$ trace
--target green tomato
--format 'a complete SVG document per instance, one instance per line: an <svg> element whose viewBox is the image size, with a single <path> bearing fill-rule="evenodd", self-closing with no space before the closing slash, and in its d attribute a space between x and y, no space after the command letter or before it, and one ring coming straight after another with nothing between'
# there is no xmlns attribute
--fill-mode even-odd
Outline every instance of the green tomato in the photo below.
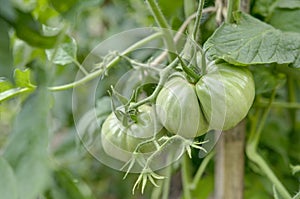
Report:
<svg viewBox="0 0 300 199"><path fill-rule="evenodd" d="M224 63L221 64L211 64L208 68L208 73L199 80L196 85L196 92L205 117L209 124L209 129L226 130L230 129L237 125L247 114L253 102L255 95L255 89L253 77L250 71L245 68L237 67Z"/></svg>
<svg viewBox="0 0 300 199"><path fill-rule="evenodd" d="M161 122L168 131L175 134L190 138L191 137L195 137L203 134L207 131L208 127L203 114L200 108L194 85L190 84L184 77L179 76L175 76L170 79L164 86L158 95L156 102L156 106L157 114Z"/></svg>
<svg viewBox="0 0 300 199"><path fill-rule="evenodd" d="M156 101L157 111L160 121L169 132L180 135L184 137L191 138L199 136L212 129L219 130L227 130L238 124L247 114L253 102L255 93L254 88L254 83L252 75L247 69L233 66L225 63L215 64L214 62L207 66L207 74L203 75L196 84L189 83L184 76L175 76L170 78L158 95Z"/></svg>
<svg viewBox="0 0 300 199"><path fill-rule="evenodd" d="M158 121L153 108L147 105L143 105L139 108L139 112L137 116L137 122L125 126L119 120L114 113L111 113L104 122L102 126L101 134L101 138L102 146L106 154L116 159L126 162L132 157L132 154L138 145L139 144L148 140L154 137L159 138L164 134L165 130L162 126ZM155 146L152 141L148 143L141 146L139 151L144 154L148 154L155 151Z"/></svg>

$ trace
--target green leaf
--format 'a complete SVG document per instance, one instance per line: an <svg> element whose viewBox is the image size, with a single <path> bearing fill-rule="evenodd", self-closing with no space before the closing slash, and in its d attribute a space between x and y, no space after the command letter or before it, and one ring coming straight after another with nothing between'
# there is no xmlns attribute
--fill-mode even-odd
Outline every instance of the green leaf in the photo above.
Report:
<svg viewBox="0 0 300 199"><path fill-rule="evenodd" d="M290 31L300 33L300 25L299 21L300 11L300 7L297 9L293 9L277 8L273 11L272 15L268 21L272 26L281 30L286 31ZM300 5L300 0L299 3Z"/></svg>
<svg viewBox="0 0 300 199"><path fill-rule="evenodd" d="M13 62L12 53L10 46L10 38L8 33L9 29L7 23L0 18L0 59L0 72L1 76L9 77L11 74L13 66L12 63Z"/></svg>
<svg viewBox="0 0 300 199"><path fill-rule="evenodd" d="M58 12L51 6L48 4L50 4L49 0L38 0L34 9L32 12L35 15L33 16L37 16L38 19L41 23L46 25L47 23L49 26L49 21L53 20L57 20L60 17Z"/></svg>
<svg viewBox="0 0 300 199"><path fill-rule="evenodd" d="M8 90L12 88L13 87L12 83L8 81L4 78L0 78L0 93Z"/></svg>
<svg viewBox="0 0 300 199"><path fill-rule="evenodd" d="M77 16L86 8L88 8L99 5L104 1L102 0L87 0L83 1L77 0L67 0L63 1L59 0L51 0L51 3L53 7L67 19L72 21L75 22L74 19Z"/></svg>
<svg viewBox="0 0 300 199"><path fill-rule="evenodd" d="M193 83L199 82L197 81L200 79L200 75L193 71L193 69L186 65L186 63L179 57L181 56L177 56L181 64L183 71L187 74L189 78L191 78ZM193 67L192 65L191 67Z"/></svg>
<svg viewBox="0 0 300 199"><path fill-rule="evenodd" d="M48 59L52 61L54 62L52 63L63 65L69 64L75 61L76 61L77 47L77 45L75 39L71 38L68 38L65 42L60 45L59 45L58 49L50 49L46 50L46 54ZM55 52L55 56L54 54Z"/></svg>
<svg viewBox="0 0 300 199"><path fill-rule="evenodd" d="M50 0L50 1L52 5L58 12L63 13L67 12L79 1L77 0L63 0L65 1L57 0Z"/></svg>
<svg viewBox="0 0 300 199"><path fill-rule="evenodd" d="M31 70L27 69L23 71L19 69L16 69L14 74L15 86L15 87L8 81L7 81L4 79L0 79L0 102L8 99L20 94L28 92L33 91L35 87L35 85L31 84L30 77L30 71Z"/></svg>
<svg viewBox="0 0 300 199"><path fill-rule="evenodd" d="M31 84L31 73L30 69L20 70L21 69L16 69L14 73L14 77L15 83L17 87L21 87L34 88L34 85Z"/></svg>
<svg viewBox="0 0 300 199"><path fill-rule="evenodd" d="M290 64L296 68L300 68L300 34L288 32L284 33L261 21L247 14L240 12L236 12L234 17L236 24L223 23L205 43L204 48L210 59L222 59L234 65L247 65L271 63L286 64Z"/></svg>
<svg viewBox="0 0 300 199"><path fill-rule="evenodd" d="M279 0L277 3L277 7L280 8L284 8L295 9L299 9L300 7L300 1L298 0Z"/></svg>
<svg viewBox="0 0 300 199"><path fill-rule="evenodd" d="M256 0L254 3L254 5L252 9L252 13L256 15L260 15L264 17L265 17L269 16L272 11L273 7L274 9L274 4L276 4L276 1L272 0Z"/></svg>
<svg viewBox="0 0 300 199"><path fill-rule="evenodd" d="M68 198L77 199L86 199L91 197L86 196L87 194L82 193L78 181L77 183L73 177L72 177L70 173L64 170L59 170L54 172L54 179L56 187L55 186L55 191L52 195L56 197L52 197L56 199L59 198L64 199Z"/></svg>
<svg viewBox="0 0 300 199"><path fill-rule="evenodd" d="M0 198L7 199L17 199L19 198L17 194L17 181L16 181L14 173L12 169L5 159L4 158L0 156L0 177L1 175L0 182L0 194L1 192Z"/></svg>
<svg viewBox="0 0 300 199"><path fill-rule="evenodd" d="M33 48L26 43L22 40L16 38L14 41L13 46L13 66L16 68L23 68L27 65L26 64L33 60L32 56ZM36 55L35 56L36 58Z"/></svg>
<svg viewBox="0 0 300 199"><path fill-rule="evenodd" d="M284 84L286 81L286 76L281 73L273 73L274 68L270 67L252 67L251 70L253 73L255 84L255 92L256 94L260 94L272 91L275 88L281 85L285 85Z"/></svg>
<svg viewBox="0 0 300 199"><path fill-rule="evenodd" d="M16 16L15 17L15 12L13 8L10 0L0 0L0 18L2 18L10 20L14 20Z"/></svg>
<svg viewBox="0 0 300 199"><path fill-rule="evenodd" d="M7 146L4 152L4 156L10 164L13 169L14 169L16 178L18 185L18 192L22 199L31 199L36 198L43 192L49 181L49 165L47 157L48 137L48 115L50 107L50 95L46 88L41 87L25 101L24 105L20 112L17 116L14 123Z"/></svg>
<svg viewBox="0 0 300 199"><path fill-rule="evenodd" d="M16 35L21 39L25 41L30 45L40 48L51 48L55 45L57 38L57 36L44 36L42 33L41 29L41 25L38 21L34 19L30 13L26 13L22 11L17 10L17 16L16 20L10 21L9 22L14 28L16 32Z"/></svg>

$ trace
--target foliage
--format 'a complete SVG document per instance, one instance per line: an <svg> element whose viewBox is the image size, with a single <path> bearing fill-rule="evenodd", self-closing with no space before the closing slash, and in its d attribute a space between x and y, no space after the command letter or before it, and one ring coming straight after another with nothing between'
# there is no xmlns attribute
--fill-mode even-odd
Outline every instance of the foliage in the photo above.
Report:
<svg viewBox="0 0 300 199"><path fill-rule="evenodd" d="M233 9L233 22L220 23L225 17L224 8L218 6L219 1L189 1L147 0L146 4L138 0L84 0L44 0L18 1L0 0L0 151L0 199L32 199L37 198L50 199L141 198L168 198L169 194L178 193L173 197L190 198L207 198L213 194L214 175L213 160L214 152L208 147L210 132L194 139L187 139L169 132L141 143L134 143L134 149L130 149L135 156L127 158L126 163L118 161L127 178L123 180L124 173L110 168L94 156L93 152L99 150L100 145L90 149L82 142L87 141L94 143L99 139L102 125L112 110L121 126L128 126L139 119L139 107L143 104L153 104L162 88L170 77L179 72L193 85L195 78L205 77L206 63L224 64L233 67L241 67L252 72L255 83L255 100L247 116L247 138L245 170L245 198L293 198L299 198L300 133L300 80L300 27L298 21L300 14L300 3L296 0L254 0L249 14ZM148 37L137 38L124 50L121 43L115 43L109 51L96 58L96 64L86 62L96 46L110 36L133 28L156 25L173 29L188 37L174 44L175 32L168 30L152 32ZM87 136L80 140L74 111L81 111L92 102L96 109L82 115L81 119L85 119ZM78 94L86 97L89 91L84 86L100 80L93 99L88 99L81 104L71 99ZM164 161L175 162L166 168L155 171L151 169L154 164ZM154 152L141 158L138 151L147 143ZM175 182L179 180L183 183L176 193ZM141 188L143 196L137 192L132 196L132 189ZM164 47L175 51L164 55ZM127 174L136 168L140 169L138 174ZM197 50L193 49L196 43L203 45L203 49L197 45ZM145 47L144 52L139 52L138 47ZM145 186L149 181L155 186ZM190 158L182 156L185 152ZM198 15L193 15L198 10Z"/></svg>

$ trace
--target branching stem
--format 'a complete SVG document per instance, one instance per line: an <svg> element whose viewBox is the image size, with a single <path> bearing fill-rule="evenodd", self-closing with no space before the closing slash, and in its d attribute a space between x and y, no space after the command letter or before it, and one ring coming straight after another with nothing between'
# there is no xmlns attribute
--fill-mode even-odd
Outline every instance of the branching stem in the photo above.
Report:
<svg viewBox="0 0 300 199"><path fill-rule="evenodd" d="M271 108L271 106L275 97L276 92L274 90L271 95L270 100L268 105L263 112L260 120L256 119L260 116L258 111L257 114L253 123L252 127L246 148L246 151L248 158L258 165L259 167L265 174L274 185L278 191L281 196L285 199L291 199L291 195L289 193L280 181L273 172L266 162L257 151L257 147L260 137L261 133L266 122L266 120Z"/></svg>
<svg viewBox="0 0 300 199"><path fill-rule="evenodd" d="M100 69L87 75L81 79L78 80L71 83L60 86L49 87L49 90L52 91L61 91L73 88L83 84L96 78L100 76L105 73L105 71L111 68L117 64L120 60L121 58L122 57L118 56L116 57L106 65L105 70L104 69ZM122 52L121 55L126 55L134 50L153 40L157 38L162 36L163 33L162 32L158 32L158 33L153 34L143 39L132 45Z"/></svg>

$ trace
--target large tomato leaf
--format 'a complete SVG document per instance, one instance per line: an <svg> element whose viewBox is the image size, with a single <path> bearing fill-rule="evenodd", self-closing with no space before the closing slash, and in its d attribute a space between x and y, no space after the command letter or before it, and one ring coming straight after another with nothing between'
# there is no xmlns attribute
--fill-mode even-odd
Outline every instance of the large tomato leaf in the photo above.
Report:
<svg viewBox="0 0 300 199"><path fill-rule="evenodd" d="M0 182L0 193L1 193L0 197L4 199L5 198L14 199L18 199L17 192L17 184L13 170L4 158L0 156L0 177L1 175Z"/></svg>
<svg viewBox="0 0 300 199"><path fill-rule="evenodd" d="M211 59L222 59L234 65L243 65L264 64L268 63L289 64L295 68L300 68L300 34L288 32L285 33L247 14L240 12L236 12L234 16L236 23L234 24L226 23L222 24L206 42L203 47Z"/></svg>
<svg viewBox="0 0 300 199"><path fill-rule="evenodd" d="M51 97L46 88L40 88L26 100L24 105L20 112L17 116L13 126L7 146L4 152L4 156L14 170L17 182L18 196L24 199L30 199L37 198L46 187L49 182L50 173L48 160L47 157L48 135L48 115L50 107L50 103Z"/></svg>
<svg viewBox="0 0 300 199"><path fill-rule="evenodd" d="M50 49L46 50L46 54L48 59L49 60L56 64L64 65L69 64L76 61L77 47L77 45L75 39L71 38L66 38L65 42L60 45L57 49Z"/></svg>
<svg viewBox="0 0 300 199"><path fill-rule="evenodd" d="M279 1L277 5L277 6L269 17L268 22L269 23L274 27L284 31L291 31L295 32L300 33L300 25L299 21L300 11L300 1L286 0L282 1Z"/></svg>
<svg viewBox="0 0 300 199"><path fill-rule="evenodd" d="M300 1L298 0L279 0L277 3L277 7L282 8L298 9L297 8L299 9L300 7Z"/></svg>

